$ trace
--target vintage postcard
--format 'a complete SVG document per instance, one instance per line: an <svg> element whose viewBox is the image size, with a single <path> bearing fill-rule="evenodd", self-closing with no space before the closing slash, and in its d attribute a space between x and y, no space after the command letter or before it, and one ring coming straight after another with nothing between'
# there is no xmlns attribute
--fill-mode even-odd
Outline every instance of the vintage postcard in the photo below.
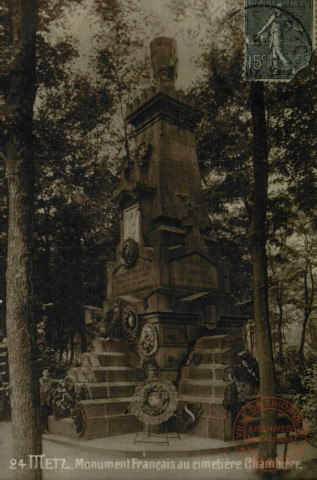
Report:
<svg viewBox="0 0 317 480"><path fill-rule="evenodd" d="M3 0L0 7L1 64L0 79L1 148L0 297L0 478L34 480L107 480L238 479L276 478L300 480L317 479L317 110L314 0L55 0Z"/></svg>

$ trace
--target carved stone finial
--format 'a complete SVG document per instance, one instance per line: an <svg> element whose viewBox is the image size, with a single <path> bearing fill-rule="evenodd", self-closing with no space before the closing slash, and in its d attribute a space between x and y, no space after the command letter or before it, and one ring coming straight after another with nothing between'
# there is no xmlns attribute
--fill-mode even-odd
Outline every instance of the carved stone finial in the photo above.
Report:
<svg viewBox="0 0 317 480"><path fill-rule="evenodd" d="M173 38L163 37L157 37L150 43L151 58L154 74L158 84L159 84L162 79L169 80L173 85L176 80L178 67L177 48L176 42Z"/></svg>

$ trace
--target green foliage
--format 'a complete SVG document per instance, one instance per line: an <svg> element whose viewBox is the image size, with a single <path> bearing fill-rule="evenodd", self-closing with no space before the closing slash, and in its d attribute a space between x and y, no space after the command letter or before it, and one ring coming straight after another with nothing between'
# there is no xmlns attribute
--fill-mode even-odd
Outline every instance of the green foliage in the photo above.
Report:
<svg viewBox="0 0 317 480"><path fill-rule="evenodd" d="M36 176L35 253L35 290L38 305L52 304L52 308L48 311L45 332L47 344L61 353L69 349L69 343L77 332L83 335L83 315L82 306L86 304L100 304L105 296L105 262L112 257L117 235L117 216L111 198L118 181L111 171L113 167L104 153L104 133L111 117L112 95L104 81L92 86L89 77L71 72L71 62L76 54L73 46L59 42L54 47L42 41L42 61L38 64L41 96L34 123ZM43 313L40 307L37 312L37 322L41 321ZM43 55L47 46L51 56Z"/></svg>
<svg viewBox="0 0 317 480"><path fill-rule="evenodd" d="M109 129L107 137L108 151L110 155L114 152L121 156L132 158L134 143L134 131L125 121L127 105L146 88L149 86L151 68L149 56L145 54L143 58L141 54L146 36L146 27L148 20L138 1L132 0L128 2L123 0L114 2L113 9L109 9L105 3L97 0L96 5L97 16L102 19L103 27L95 38L95 51L92 61L92 65L95 69L99 80L107 83L113 98L113 118L109 125Z"/></svg>
<svg viewBox="0 0 317 480"><path fill-rule="evenodd" d="M304 358L304 362L301 362L298 351L298 347L295 345L291 345L286 348L284 354L284 367L276 369L280 386L280 393L295 394L299 395L298 399L305 395L306 395L316 388L314 376L310 376L310 372L315 371L317 363L317 356L315 352L308 350Z"/></svg>
<svg viewBox="0 0 317 480"><path fill-rule="evenodd" d="M62 82L67 81L67 76L68 72L64 67L78 56L78 52L75 47L71 38L60 41L53 45L42 35L38 34L37 39L37 54L38 58L37 63L37 80L38 84L41 88L38 94L41 96L45 94L43 89L50 89L58 86Z"/></svg>
<svg viewBox="0 0 317 480"><path fill-rule="evenodd" d="M317 418L316 414L317 410L317 358L315 358L315 361L307 366L304 373L301 378L301 382L303 387L304 393L300 394L296 396L297 402L299 403L301 411L306 421L309 433L316 439L317 437Z"/></svg>
<svg viewBox="0 0 317 480"><path fill-rule="evenodd" d="M274 83L265 85L269 149L269 191L267 224L270 283L270 309L273 329L282 349L283 327L294 320L294 302L296 302L296 316L304 322L313 301L314 285L314 254L305 247L307 236L313 238L316 230L316 111L316 54L309 67L300 73L292 83ZM211 36L211 40L205 50L204 63L209 72L208 78L196 84L191 93L204 112L197 134L198 157L213 228L213 236L219 240L223 257L228 257L232 290L236 298L247 299L251 294L251 269L246 236L253 199L252 168L252 129L249 104L250 84L242 79L244 56L242 11L228 2L227 13L221 20L208 19ZM182 8L182 2L176 2L175 9L177 15L186 18L186 9ZM306 227L302 221L302 215L307 217ZM199 4L195 12L200 15ZM185 8L195 8L190 4Z"/></svg>
<svg viewBox="0 0 317 480"><path fill-rule="evenodd" d="M257 360L246 350L239 349L234 351L233 359L234 369L233 373L238 382L247 382L253 389L259 385L259 368Z"/></svg>
<svg viewBox="0 0 317 480"><path fill-rule="evenodd" d="M62 40L54 44L49 40L49 25L57 16L48 8L47 29L43 23L44 34L38 38L39 59L38 64L39 93L34 126L35 141L36 185L35 244L35 288L38 305L52 304L52 308L46 313L45 338L48 345L61 352L72 349L71 362L74 348L73 339L76 333L83 337L83 305L100 305L104 299L106 291L105 267L107 261L113 258L118 235L118 216L111 199L118 182L117 171L122 155L129 157L133 147L132 132L125 123L125 107L139 87L148 82L150 68L144 68L144 60L133 60L130 55L142 47L136 13L142 13L137 2L96 1L95 12L102 21L102 28L95 39L96 53L91 64L93 75L74 73L74 61L78 55L73 39L68 35ZM57 13L66 6L57 1L55 7ZM37 321L41 320L43 313L39 307Z"/></svg>
<svg viewBox="0 0 317 480"><path fill-rule="evenodd" d="M297 208L308 216L316 216L316 190L316 158L317 92L316 79L317 57L315 52L309 67L300 72L291 84L277 83L272 83L267 90L268 117L269 123L269 135L271 150L271 171L274 175L271 182L279 185L278 193L284 192Z"/></svg>
<svg viewBox="0 0 317 480"><path fill-rule="evenodd" d="M48 368L50 372L51 377L56 379L63 378L66 374L67 369L69 366L67 361L59 357L58 350L55 350L49 346L51 344L46 340L45 330L47 330L45 327L45 321L47 321L48 315L44 316L45 320L37 324L37 371L38 377L40 377L44 368ZM63 333L60 331L59 336L62 345L63 343Z"/></svg>
<svg viewBox="0 0 317 480"><path fill-rule="evenodd" d="M78 389L71 377L67 376L65 378L61 379L52 394L52 399L53 413L55 418L58 419L70 417L73 413L76 406L80 400L86 400L89 396L88 390L86 386L82 384Z"/></svg>
<svg viewBox="0 0 317 480"><path fill-rule="evenodd" d="M249 113L249 86L243 79L243 43L233 41L242 34L241 25L228 22L221 27L226 33L225 49L221 48L215 38L204 57L205 64L209 72L208 79L197 84L191 92L197 105L203 110L204 114L197 130L197 154L203 180L205 194L212 222L213 236L219 241L223 257L228 259L232 292L240 300L247 300L251 294L251 266L247 247L246 236L252 198L252 169L251 118ZM221 28L217 22L214 28Z"/></svg>

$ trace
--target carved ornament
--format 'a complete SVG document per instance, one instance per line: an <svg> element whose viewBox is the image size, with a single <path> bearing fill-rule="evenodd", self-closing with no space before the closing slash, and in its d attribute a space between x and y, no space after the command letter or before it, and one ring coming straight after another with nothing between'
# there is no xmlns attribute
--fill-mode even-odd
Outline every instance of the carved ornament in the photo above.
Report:
<svg viewBox="0 0 317 480"><path fill-rule="evenodd" d="M133 239L129 238L124 241L124 242L122 246L121 257L125 266L125 267L130 268L134 265L138 256L138 246L137 242Z"/></svg>

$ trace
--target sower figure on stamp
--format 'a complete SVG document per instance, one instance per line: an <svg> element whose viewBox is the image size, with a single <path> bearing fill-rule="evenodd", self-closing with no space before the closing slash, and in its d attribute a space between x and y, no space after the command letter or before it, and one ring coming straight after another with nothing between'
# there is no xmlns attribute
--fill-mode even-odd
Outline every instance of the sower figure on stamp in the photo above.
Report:
<svg viewBox="0 0 317 480"><path fill-rule="evenodd" d="M48 417L50 413L51 407L51 396L53 381L50 377L49 370L48 368L43 368L42 376L39 381L40 387L40 395L41 413L42 433L49 433L48 428Z"/></svg>
<svg viewBox="0 0 317 480"><path fill-rule="evenodd" d="M281 9L282 4L275 4L279 8L274 8L274 12L255 37L255 41L265 41L267 32L269 35L269 46L270 50L272 74L276 75L280 73L280 71L295 73L294 61L289 53L285 49L285 34L284 30L287 28L289 30L291 29L302 34L302 28L294 25L294 24Z"/></svg>

